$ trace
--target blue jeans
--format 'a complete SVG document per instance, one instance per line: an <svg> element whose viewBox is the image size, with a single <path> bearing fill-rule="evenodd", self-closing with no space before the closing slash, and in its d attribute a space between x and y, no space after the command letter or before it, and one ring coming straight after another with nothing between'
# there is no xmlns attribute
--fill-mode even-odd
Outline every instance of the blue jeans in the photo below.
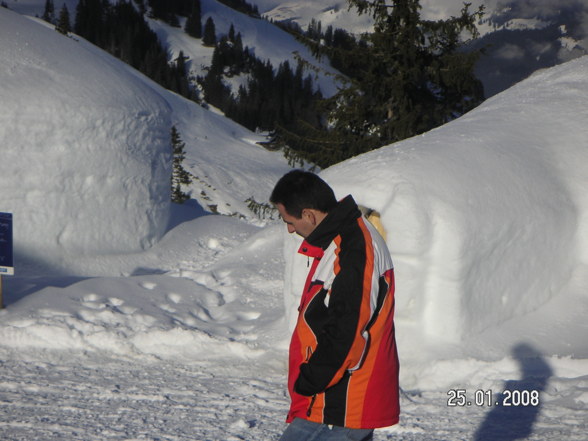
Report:
<svg viewBox="0 0 588 441"><path fill-rule="evenodd" d="M372 441L373 429L353 429L335 426L326 426L328 425L313 422L299 418L295 418L289 425L282 435L279 441Z"/></svg>

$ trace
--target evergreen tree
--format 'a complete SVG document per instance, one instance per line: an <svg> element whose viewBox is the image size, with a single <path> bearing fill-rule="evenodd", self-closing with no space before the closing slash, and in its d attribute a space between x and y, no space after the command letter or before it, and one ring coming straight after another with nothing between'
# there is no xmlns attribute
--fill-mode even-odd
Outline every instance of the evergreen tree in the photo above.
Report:
<svg viewBox="0 0 588 441"><path fill-rule="evenodd" d="M184 77L186 76L187 67L186 66L186 59L188 59L188 57L184 55L183 51L181 49L175 61L176 65L176 68L180 75Z"/></svg>
<svg viewBox="0 0 588 441"><path fill-rule="evenodd" d="M174 11L176 14L184 17L188 17L192 11L194 7L194 3L198 3L198 7L200 7L200 0L175 0Z"/></svg>
<svg viewBox="0 0 588 441"><path fill-rule="evenodd" d="M150 8L150 17L165 20L167 16L169 10L169 6L167 0L148 0L148 4Z"/></svg>
<svg viewBox="0 0 588 441"><path fill-rule="evenodd" d="M47 22L53 24L55 21L54 8L54 4L52 0L46 0L45 5L44 12L42 18Z"/></svg>
<svg viewBox="0 0 588 441"><path fill-rule="evenodd" d="M65 3L64 3L60 11L59 18L56 28L57 31L65 35L66 35L71 31L70 18L68 9Z"/></svg>
<svg viewBox="0 0 588 441"><path fill-rule="evenodd" d="M233 44L234 60L233 62L235 67L235 73L238 74L244 71L246 67L248 56L248 50L243 47L242 37L240 31L235 37Z"/></svg>
<svg viewBox="0 0 588 441"><path fill-rule="evenodd" d="M244 0L217 0L222 3L236 10L254 17L260 18L258 7L254 5L249 4Z"/></svg>
<svg viewBox="0 0 588 441"><path fill-rule="evenodd" d="M189 58L184 55L183 51L180 51L177 58L175 60L175 64L171 72L171 77L169 87L169 89L183 96L191 99L193 96L188 80L188 74L187 70L186 61Z"/></svg>
<svg viewBox="0 0 588 441"><path fill-rule="evenodd" d="M216 42L216 34L215 25L212 17L209 17L205 24L203 35L203 45L211 47L215 46Z"/></svg>
<svg viewBox="0 0 588 441"><path fill-rule="evenodd" d="M333 42L333 26L331 25L329 25L324 35L324 39L325 45L330 46L332 46Z"/></svg>
<svg viewBox="0 0 588 441"><path fill-rule="evenodd" d="M317 41L321 40L322 32L322 23L314 18L312 18L309 24L307 29L306 36L312 40Z"/></svg>
<svg viewBox="0 0 588 441"><path fill-rule="evenodd" d="M135 4L136 3L140 13L142 15L146 14L146 8L145 1L143 0L135 0Z"/></svg>
<svg viewBox="0 0 588 441"><path fill-rule="evenodd" d="M75 25L75 32L97 46L105 50L143 73L164 87L174 91L189 99L198 99L190 85L189 72L185 65L186 57L182 56L170 63L168 51L160 42L156 34L147 23L141 9L145 7L145 0L119 0L115 3L110 0L79 0L76 10ZM178 11L188 6L188 0L175 0L170 3L173 11ZM67 29L66 10L65 4L60 14L64 24L57 27L59 31ZM150 0L150 6L157 5L164 10L167 6Z"/></svg>
<svg viewBox="0 0 588 441"><path fill-rule="evenodd" d="M188 6L188 0L147 0L150 7L150 17L162 20L174 27L179 27L179 21L177 15L187 16L189 11Z"/></svg>
<svg viewBox="0 0 588 441"><path fill-rule="evenodd" d="M193 2L192 9L186 21L184 29L186 33L192 37L197 38L202 38L201 10L200 0L194 0Z"/></svg>
<svg viewBox="0 0 588 441"><path fill-rule="evenodd" d="M333 48L323 49L339 63L342 71L351 77L351 84L325 103L329 111L328 118L332 125L332 140L341 140L336 148L322 149L321 165L328 165L363 152L431 130L470 110L483 100L483 90L480 81L475 78L473 68L479 54L459 50L464 43L459 39L468 31L472 38L477 37L476 21L483 15L483 7L471 14L466 3L460 16L438 21L421 20L419 0L395 0L391 5L389 0L349 0L349 4L361 14L370 12L375 21L374 32L368 35L365 45L356 41L344 31L335 30L333 34Z"/></svg>
<svg viewBox="0 0 588 441"><path fill-rule="evenodd" d="M191 197L182 190L183 186L191 184L192 180L190 174L184 169L183 164L185 157L185 144L182 140L175 126L172 126L171 133L171 139L173 154L173 167L171 179L171 196L172 202L179 203L183 203Z"/></svg>
<svg viewBox="0 0 588 441"><path fill-rule="evenodd" d="M105 31L104 25L109 5L101 0L80 0L76 9L76 15L74 29L75 33L85 38L89 41L101 47L104 45Z"/></svg>
<svg viewBox="0 0 588 441"><path fill-rule="evenodd" d="M168 15L166 22L171 26L173 27L180 28L180 25L179 20L176 14L170 12Z"/></svg>

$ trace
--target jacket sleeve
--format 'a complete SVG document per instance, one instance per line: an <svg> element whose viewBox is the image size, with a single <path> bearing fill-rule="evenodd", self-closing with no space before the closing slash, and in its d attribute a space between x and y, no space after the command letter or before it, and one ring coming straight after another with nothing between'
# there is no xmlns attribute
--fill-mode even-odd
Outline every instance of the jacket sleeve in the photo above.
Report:
<svg viewBox="0 0 588 441"><path fill-rule="evenodd" d="M371 295L374 257L371 241L367 242L364 235L360 233L347 249L341 247L335 266L338 270L331 288L325 324L317 336L317 346L309 360L301 365L299 376L294 387L296 392L302 395L310 396L322 392L340 381L348 370L358 366L361 362L367 343L362 334L370 318L370 299Z"/></svg>

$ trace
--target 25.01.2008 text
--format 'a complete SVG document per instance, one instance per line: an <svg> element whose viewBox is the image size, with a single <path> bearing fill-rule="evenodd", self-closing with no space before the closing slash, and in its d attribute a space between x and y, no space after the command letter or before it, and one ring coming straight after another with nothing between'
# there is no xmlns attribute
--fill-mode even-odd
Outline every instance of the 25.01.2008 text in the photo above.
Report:
<svg viewBox="0 0 588 441"><path fill-rule="evenodd" d="M479 389L474 392L473 397L469 397L466 389L450 389L447 393L448 397L447 406L452 407L485 406L521 407L534 406L539 406L540 402L539 390L505 390L496 396L492 390L485 390Z"/></svg>

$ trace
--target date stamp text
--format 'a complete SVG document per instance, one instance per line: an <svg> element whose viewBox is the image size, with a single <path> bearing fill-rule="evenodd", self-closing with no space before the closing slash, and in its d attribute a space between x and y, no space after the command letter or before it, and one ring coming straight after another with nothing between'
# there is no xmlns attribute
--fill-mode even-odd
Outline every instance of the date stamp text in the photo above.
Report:
<svg viewBox="0 0 588 441"><path fill-rule="evenodd" d="M447 406L452 407L464 407L475 406L480 407L484 406L489 407L493 406L514 407L535 407L540 405L540 395L538 390L505 390L495 395L492 390L485 390L479 389L472 393L468 393L467 389L450 389L447 393L448 397L447 402Z"/></svg>

